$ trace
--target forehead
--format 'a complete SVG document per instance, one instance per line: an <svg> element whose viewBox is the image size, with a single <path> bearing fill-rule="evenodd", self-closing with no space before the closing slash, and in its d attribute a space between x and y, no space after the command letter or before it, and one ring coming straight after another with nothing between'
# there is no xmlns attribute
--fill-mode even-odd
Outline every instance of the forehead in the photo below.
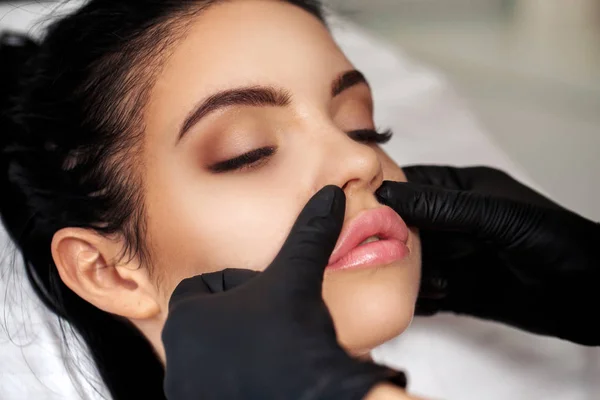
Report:
<svg viewBox="0 0 600 400"><path fill-rule="evenodd" d="M305 11L284 1L266 0L236 0L217 4L199 14L191 24L185 37L176 44L159 77L153 94L163 100L176 95L178 103L194 102L219 90L256 84L282 86L293 92L303 90L329 82L339 73L352 68L350 64L333 40L325 26L317 18Z"/></svg>

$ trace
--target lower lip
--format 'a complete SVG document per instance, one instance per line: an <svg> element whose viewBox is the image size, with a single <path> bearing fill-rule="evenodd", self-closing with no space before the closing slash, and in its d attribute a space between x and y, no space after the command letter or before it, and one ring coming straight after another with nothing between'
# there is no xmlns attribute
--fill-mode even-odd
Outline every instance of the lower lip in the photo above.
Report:
<svg viewBox="0 0 600 400"><path fill-rule="evenodd" d="M405 243L395 239L385 239L361 245L352 250L339 260L334 263L327 266L327 271L336 271L352 269L365 268L386 265L404 258L408 255L409 251Z"/></svg>

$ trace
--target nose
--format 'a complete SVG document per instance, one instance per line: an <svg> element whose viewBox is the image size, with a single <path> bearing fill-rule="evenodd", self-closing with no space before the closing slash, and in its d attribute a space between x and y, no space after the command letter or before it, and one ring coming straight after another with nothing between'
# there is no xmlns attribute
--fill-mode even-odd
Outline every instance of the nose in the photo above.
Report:
<svg viewBox="0 0 600 400"><path fill-rule="evenodd" d="M346 133L341 131L336 128L332 128L336 130L327 134L329 138L324 155L323 163L320 169L322 176L321 182L327 182L327 184L334 184L342 188L345 192L347 197L351 197L360 192L369 192L373 193L383 183L383 174L381 162L377 153L373 146L353 140Z"/></svg>

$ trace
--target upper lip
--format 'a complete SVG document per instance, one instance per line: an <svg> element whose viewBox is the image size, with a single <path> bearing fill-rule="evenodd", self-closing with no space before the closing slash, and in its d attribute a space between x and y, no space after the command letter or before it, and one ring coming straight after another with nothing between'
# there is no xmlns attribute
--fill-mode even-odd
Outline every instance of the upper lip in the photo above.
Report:
<svg viewBox="0 0 600 400"><path fill-rule="evenodd" d="M393 239L398 240L406 244L409 234L408 227L399 215L389 207L383 206L377 208L365 210L360 213L347 224L344 227L341 232L336 245L329 260L330 265L338 261L349 252L371 236L376 236L382 239Z"/></svg>

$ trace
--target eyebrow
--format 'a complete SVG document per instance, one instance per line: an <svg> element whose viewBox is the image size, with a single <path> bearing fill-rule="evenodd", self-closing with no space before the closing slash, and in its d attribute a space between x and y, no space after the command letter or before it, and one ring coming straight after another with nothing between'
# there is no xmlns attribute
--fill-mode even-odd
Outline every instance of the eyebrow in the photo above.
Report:
<svg viewBox="0 0 600 400"><path fill-rule="evenodd" d="M203 102L190 113L182 126L179 136L179 140L201 119L207 115L219 109L236 105L255 106L269 106L284 107L290 104L290 94L283 90L271 87L257 86L252 87L238 88L223 91L212 95Z"/></svg>
<svg viewBox="0 0 600 400"><path fill-rule="evenodd" d="M258 107L263 106L284 107L289 105L291 101L291 97L290 93L282 89L269 86L251 86L231 89L219 92L212 95L202 102L199 106L195 107L192 111L186 118L179 132L178 140L179 142L189 130L204 117L211 113L223 108L234 106L251 106ZM351 70L343 73L332 82L331 93L332 97L336 97L344 91L356 85L363 83L368 84L367 80L362 73L356 70Z"/></svg>
<svg viewBox="0 0 600 400"><path fill-rule="evenodd" d="M364 75L358 70L351 70L343 73L337 78L333 82L331 91L332 97L336 97L344 91L350 88L359 84L365 84L369 86L368 82Z"/></svg>

